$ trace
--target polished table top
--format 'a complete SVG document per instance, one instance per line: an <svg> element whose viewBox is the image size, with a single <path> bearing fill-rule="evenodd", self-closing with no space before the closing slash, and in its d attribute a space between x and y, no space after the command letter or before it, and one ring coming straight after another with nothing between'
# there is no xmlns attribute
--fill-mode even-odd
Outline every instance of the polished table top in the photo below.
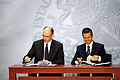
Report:
<svg viewBox="0 0 120 80"><path fill-rule="evenodd" d="M111 68L120 68L120 65L116 65L106 66L98 66L84 65L83 66L77 65L63 65L49 66L26 66L22 64L15 64L17 65L10 66L9 69L14 68L59 68L57 69L62 68L108 68L106 69Z"/></svg>

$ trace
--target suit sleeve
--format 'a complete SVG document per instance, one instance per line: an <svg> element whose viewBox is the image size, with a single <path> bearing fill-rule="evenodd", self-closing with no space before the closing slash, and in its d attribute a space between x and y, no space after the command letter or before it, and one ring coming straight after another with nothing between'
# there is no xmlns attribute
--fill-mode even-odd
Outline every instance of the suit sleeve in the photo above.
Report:
<svg viewBox="0 0 120 80"><path fill-rule="evenodd" d="M51 61L53 65L54 64L64 64L64 53L63 48L63 44L60 44L60 46L58 48L56 60Z"/></svg>
<svg viewBox="0 0 120 80"><path fill-rule="evenodd" d="M24 65L25 61L24 60L26 56L29 56L27 57L31 58L31 61L33 59L35 50L34 47L35 43L34 42L31 48L28 53L28 54L24 56L22 64L23 63Z"/></svg>
<svg viewBox="0 0 120 80"><path fill-rule="evenodd" d="M77 50L73 59L71 63L73 66L75 63L75 62L77 59L78 57L79 59L80 55L78 52L78 48L77 46Z"/></svg>
<svg viewBox="0 0 120 80"><path fill-rule="evenodd" d="M107 55L106 52L104 48L104 46L103 44L100 51L101 61L102 62L111 62L111 54L110 57L108 53Z"/></svg>

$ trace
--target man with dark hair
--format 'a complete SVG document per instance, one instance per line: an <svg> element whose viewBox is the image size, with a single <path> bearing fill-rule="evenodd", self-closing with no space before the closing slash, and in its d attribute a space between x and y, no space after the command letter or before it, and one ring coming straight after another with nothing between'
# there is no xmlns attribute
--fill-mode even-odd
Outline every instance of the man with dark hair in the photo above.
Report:
<svg viewBox="0 0 120 80"><path fill-rule="evenodd" d="M51 38L55 37L54 36L54 31L52 27L48 26L47 26L43 28L43 39L36 41L33 43L32 47L26 56L24 56L23 61L23 63L27 63L29 62L34 58L35 58L34 61L34 63L38 63L38 61L44 61L48 64L64 64L64 57L63 44Z"/></svg>
<svg viewBox="0 0 120 80"><path fill-rule="evenodd" d="M72 64L74 64L78 62L79 65L79 60L76 59L78 58L84 60L94 61L99 62L104 62L109 61L105 59L107 59L107 55L105 49L104 50L104 45L99 43L97 43L92 40L93 38L93 33L91 29L89 28L84 28L82 32L83 39L85 43L77 47L77 50L73 59L71 63Z"/></svg>
<svg viewBox="0 0 120 80"><path fill-rule="evenodd" d="M89 33L89 31L92 37L93 35L93 33L91 29L89 28L84 28L82 31L82 36L84 32L85 33Z"/></svg>
<svg viewBox="0 0 120 80"><path fill-rule="evenodd" d="M81 45L77 46L77 50L73 59L71 63L72 64L78 64L82 63L82 59L83 60L90 62L99 62L97 63L102 62L111 62L111 55L109 58L108 55L107 56L106 52L104 48L104 45L99 43L97 43L92 40L93 38L93 33L91 29L89 28L84 28L82 31L82 33L83 39L85 43ZM80 74L83 75L85 74ZM88 73L87 75L89 75Z"/></svg>

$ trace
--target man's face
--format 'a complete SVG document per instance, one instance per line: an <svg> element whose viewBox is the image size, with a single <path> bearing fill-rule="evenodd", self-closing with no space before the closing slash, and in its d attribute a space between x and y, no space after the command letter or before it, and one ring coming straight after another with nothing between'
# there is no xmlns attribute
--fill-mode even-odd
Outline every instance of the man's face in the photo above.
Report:
<svg viewBox="0 0 120 80"><path fill-rule="evenodd" d="M49 28L45 28L43 31L43 39L45 43L48 43L53 37L53 35L50 28L48 27Z"/></svg>
<svg viewBox="0 0 120 80"><path fill-rule="evenodd" d="M90 32L88 33L83 33L83 38L84 42L88 45L92 42L93 34L92 37Z"/></svg>

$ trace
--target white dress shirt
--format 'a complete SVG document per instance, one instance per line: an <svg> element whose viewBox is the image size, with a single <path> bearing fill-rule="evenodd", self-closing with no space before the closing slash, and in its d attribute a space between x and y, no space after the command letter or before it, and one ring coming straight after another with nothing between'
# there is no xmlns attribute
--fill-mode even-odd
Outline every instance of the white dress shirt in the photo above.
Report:
<svg viewBox="0 0 120 80"><path fill-rule="evenodd" d="M86 43L86 53L88 50L87 46L88 47L89 45L90 49L90 55L92 51L93 41L88 45Z"/></svg>
<svg viewBox="0 0 120 80"><path fill-rule="evenodd" d="M44 43L44 56L43 61L45 58L45 52L46 44L48 44L48 54L49 54L52 41L51 39L48 43Z"/></svg>

